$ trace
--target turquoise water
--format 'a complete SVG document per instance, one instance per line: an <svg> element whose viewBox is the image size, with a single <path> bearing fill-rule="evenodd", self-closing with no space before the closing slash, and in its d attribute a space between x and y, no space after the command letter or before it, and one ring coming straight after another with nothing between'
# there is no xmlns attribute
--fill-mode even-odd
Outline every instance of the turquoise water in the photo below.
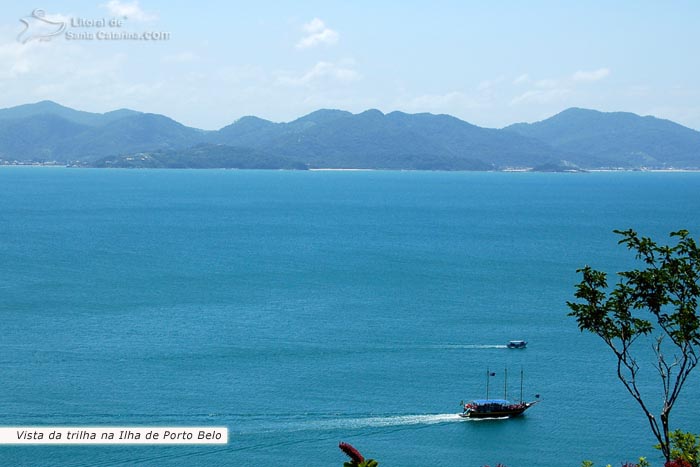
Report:
<svg viewBox="0 0 700 467"><path fill-rule="evenodd" d="M700 235L700 173L509 174L505 173L183 171L130 171L45 168L0 168L0 312L3 320L0 347L0 425L228 425L231 437L228 446L95 447L0 446L0 465L138 465L341 466L344 458L336 443L347 440L384 467L477 466L502 462L511 467L577 465L584 459L616 464L643 455L659 461L645 419L615 378L612 357L595 337L580 334L565 308L578 278L574 269L588 263L613 272L632 265L630 254L617 245L612 229L630 227L660 238L681 227ZM509 396L519 398L518 372L524 368L526 399L539 392L543 401L519 420L464 422L457 417L459 400L485 397L485 369L499 372L491 381L492 397L503 395L503 367L510 368ZM700 379L694 374L671 421L686 429L700 433ZM529 340L526 351L503 349L509 339Z"/></svg>

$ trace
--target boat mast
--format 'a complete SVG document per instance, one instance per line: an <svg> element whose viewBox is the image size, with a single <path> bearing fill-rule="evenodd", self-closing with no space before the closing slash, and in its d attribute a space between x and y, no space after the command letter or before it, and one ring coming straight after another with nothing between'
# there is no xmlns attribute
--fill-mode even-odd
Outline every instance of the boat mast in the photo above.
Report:
<svg viewBox="0 0 700 467"><path fill-rule="evenodd" d="M490 375L490 371L487 367L487 374L486 372L487 377L486 394L486 399L489 399L489 385Z"/></svg>
<svg viewBox="0 0 700 467"><path fill-rule="evenodd" d="M523 370L521 366L521 370L520 374L521 378L520 385L520 402L522 405L523 399Z"/></svg>
<svg viewBox="0 0 700 467"><path fill-rule="evenodd" d="M504 400L507 400L507 366L504 370L505 377L504 380Z"/></svg>

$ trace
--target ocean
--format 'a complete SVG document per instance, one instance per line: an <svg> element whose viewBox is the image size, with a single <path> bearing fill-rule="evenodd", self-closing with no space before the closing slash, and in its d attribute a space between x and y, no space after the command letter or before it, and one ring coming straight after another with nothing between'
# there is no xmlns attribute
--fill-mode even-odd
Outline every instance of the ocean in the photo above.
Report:
<svg viewBox="0 0 700 467"><path fill-rule="evenodd" d="M580 465L585 458L602 465L647 457L655 465L662 465L645 418L615 376L615 358L595 336L580 333L566 306L579 279L576 269L588 264L613 274L636 264L612 230L632 228L666 243L670 231L685 228L700 236L700 173L592 173L588 174L185 170L107 170L0 167L0 426L227 426L229 444L216 446L0 446L0 466L341 466L346 459L337 442L349 442L382 467L473 466L501 463L511 467ZM517 420L468 421L458 418L460 400L485 397L487 370L497 374L490 378L490 396L520 399L520 370L526 400L539 393L541 402ZM700 375L694 374L672 414L672 426L700 433ZM510 339L528 340L526 350L509 350L503 345ZM651 358L641 361L644 378L656 378Z"/></svg>

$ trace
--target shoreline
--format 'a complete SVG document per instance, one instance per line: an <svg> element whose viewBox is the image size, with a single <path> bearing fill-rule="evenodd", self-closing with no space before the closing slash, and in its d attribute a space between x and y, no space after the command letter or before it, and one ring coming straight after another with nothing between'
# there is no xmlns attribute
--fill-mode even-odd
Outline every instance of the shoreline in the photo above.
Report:
<svg viewBox="0 0 700 467"><path fill-rule="evenodd" d="M379 169L359 168L309 168L308 171L320 171L318 172L327 171L346 171L350 172L357 171L372 171L393 170L391 169ZM394 169L394 171L404 171L407 169Z"/></svg>
<svg viewBox="0 0 700 467"><path fill-rule="evenodd" d="M50 168L67 168L109 170L117 169L130 170L238 170L242 171L251 170L273 171L308 172L426 172L483 173L551 173L574 174L597 173L629 173L633 172L646 173L691 173L700 172L700 168L696 169L686 168L652 169L621 169L604 168L596 169L549 171L536 171L531 168L507 168L499 170L464 170L424 169L385 169L363 168L327 168L321 167L317 168L299 169L231 168L224 167L212 168L179 167L175 168L161 167L154 168L148 167L95 167L78 165L55 163L0 163L0 169L4 167Z"/></svg>

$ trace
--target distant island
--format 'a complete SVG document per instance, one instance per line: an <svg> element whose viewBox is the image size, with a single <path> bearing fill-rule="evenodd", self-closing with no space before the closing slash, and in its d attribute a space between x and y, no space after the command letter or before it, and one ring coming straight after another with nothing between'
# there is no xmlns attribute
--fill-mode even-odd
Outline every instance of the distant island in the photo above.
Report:
<svg viewBox="0 0 700 467"><path fill-rule="evenodd" d="M346 169L574 172L592 170L700 170L700 132L667 120L624 112L604 112L573 107L540 122L514 124L501 129L482 128L449 115L392 113L370 110L357 114L339 110L319 110L287 123L277 123L251 116L244 117L216 131L207 131L185 126L165 116L122 109L104 113L91 113L68 108L49 100L0 110L0 165L25 164L107 168L208 168L301 170L312 169Z"/></svg>

